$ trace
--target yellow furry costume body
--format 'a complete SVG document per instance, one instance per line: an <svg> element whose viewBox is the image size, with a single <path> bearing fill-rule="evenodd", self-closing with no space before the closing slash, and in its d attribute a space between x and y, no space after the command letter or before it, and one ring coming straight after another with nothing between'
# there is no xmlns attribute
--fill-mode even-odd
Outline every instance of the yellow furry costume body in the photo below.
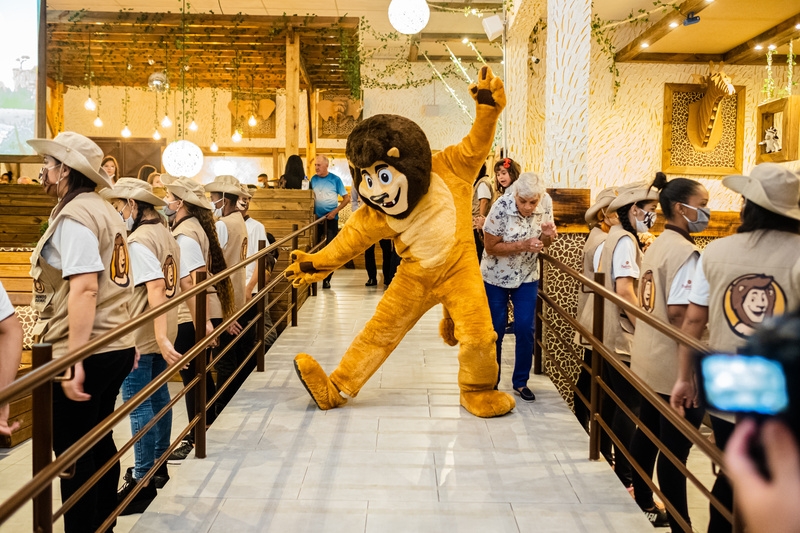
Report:
<svg viewBox="0 0 800 533"><path fill-rule="evenodd" d="M515 407L514 397L494 389L498 375L494 333L473 239L471 206L473 181L490 150L498 117L506 103L502 81L485 66L469 92L476 101L476 118L468 135L457 145L450 146L431 158L429 186L402 217L388 215L369 202L353 214L336 238L317 254L293 251L294 260L288 271L295 285L319 281L381 239L392 239L402 260L395 276L378 305L374 315L355 339L329 377L311 355L299 354L295 360L295 367L302 382L321 410L337 407L347 402L339 393L354 397L423 314L436 304L442 303L452 319L453 333L460 343L458 379L461 405L478 417L493 417L505 414ZM391 148L387 154L398 158L415 156ZM379 168L395 168L382 163ZM396 179L406 179L399 171ZM385 200L387 206L396 205Z"/></svg>

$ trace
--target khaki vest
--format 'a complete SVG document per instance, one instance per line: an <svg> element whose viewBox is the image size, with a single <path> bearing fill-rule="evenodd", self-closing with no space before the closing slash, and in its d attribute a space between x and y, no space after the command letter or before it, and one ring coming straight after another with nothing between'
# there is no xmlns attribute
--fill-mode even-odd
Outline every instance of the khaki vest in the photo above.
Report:
<svg viewBox="0 0 800 533"><path fill-rule="evenodd" d="M172 234L176 239L179 235L183 235L195 241L199 244L202 253L206 260L206 270L210 273L210 246L208 238L197 218L191 217L182 221L179 225L172 230ZM179 306L178 315L178 324L192 322L191 314L186 301ZM216 293L209 296L212 300L217 298Z"/></svg>
<svg viewBox="0 0 800 533"><path fill-rule="evenodd" d="M226 225L228 232L228 240L222 251L228 268L242 262L247 256L247 229L246 224L240 212L236 212L218 219ZM230 278L233 285L235 309L239 309L245 304L245 293L246 279L245 269L242 268L233 273ZM221 302L217 297L211 300L211 318L223 318Z"/></svg>
<svg viewBox="0 0 800 533"><path fill-rule="evenodd" d="M492 197L489 200L489 206L490 208L501 195L498 190L493 179L488 176L484 176L474 185L472 207L472 216L475 217L480 215L480 202L478 198L478 187L482 184L486 184L489 188Z"/></svg>
<svg viewBox="0 0 800 533"><path fill-rule="evenodd" d="M598 225L591 229L591 230L583 249L582 260L583 258L583 274L590 279L593 279L595 273L593 264L594 256L598 247L606 240L607 235ZM593 302L590 297L593 293L581 284L578 290L578 307L576 316L581 324L590 331L593 329ZM576 332L574 342L589 347L589 343L584 341L582 337Z"/></svg>
<svg viewBox="0 0 800 533"><path fill-rule="evenodd" d="M733 235L710 243L702 254L703 271L710 286L709 321L710 347L715 351L732 353L745 344L747 338L765 319L797 308L800 303L800 235L777 231L758 231L749 233Z"/></svg>
<svg viewBox="0 0 800 533"><path fill-rule="evenodd" d="M680 269L693 254L699 250L695 245L678 232L667 229L651 244L644 256L642 263L638 294L640 308L652 314L653 317L669 323L667 299L675 277ZM658 393L670 395L677 377L677 356L678 344L644 322L638 322L634 335L632 348L631 369Z"/></svg>
<svg viewBox="0 0 800 533"><path fill-rule="evenodd" d="M50 266L40 254L62 220L69 218L88 228L98 238L100 257L106 269L97 273L98 285L94 323L92 327L91 338L100 336L129 320L129 302L133 292L133 286L126 240L126 228L118 213L104 199L94 192L80 194L66 204L63 208L49 223L48 229L39 241L31 257L31 269L30 274L34 281L32 306L39 314L33 333L38 343L52 343L54 357L67 355L69 326L67 313L70 287L69 280L63 279L61 271ZM101 353L130 348L134 346L133 334L128 334L104 346Z"/></svg>
<svg viewBox="0 0 800 533"><path fill-rule="evenodd" d="M179 267L180 263L180 249L175 239L161 223L140 225L128 238L128 243L138 243L143 245L151 251L161 264L166 288L166 295L169 300L180 293ZM136 345L141 354L161 353L155 336L154 323L150 322L135 332ZM131 316L135 317L150 309L146 284L142 284L135 287L132 301L130 306ZM167 335L170 342L174 343L177 334L178 324L178 308L166 312L167 324Z"/></svg>
<svg viewBox="0 0 800 533"><path fill-rule="evenodd" d="M634 330L634 326L627 316L614 304L605 299L604 316L604 344L620 355L622 360L629 361ZM600 265L600 271L605 273L605 286L610 292L615 292L615 284L612 274L613 253L620 239L628 236L634 240L636 253L636 265L641 265L643 255L637 244L636 237L619 225L615 225L609 231L601 254Z"/></svg>

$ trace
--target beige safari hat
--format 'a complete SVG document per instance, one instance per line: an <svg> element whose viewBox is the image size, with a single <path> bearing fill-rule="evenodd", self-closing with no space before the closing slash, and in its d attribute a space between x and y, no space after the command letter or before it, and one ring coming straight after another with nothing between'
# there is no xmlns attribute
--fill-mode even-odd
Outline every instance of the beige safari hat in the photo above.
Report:
<svg viewBox="0 0 800 533"><path fill-rule="evenodd" d="M597 216L598 212L602 209L607 208L617 195L617 190L614 186L609 188L603 189L597 196L593 205L585 212L585 220L591 227L598 223Z"/></svg>
<svg viewBox="0 0 800 533"><path fill-rule="evenodd" d="M65 165L84 175L95 183L101 189L112 186L111 180L101 167L101 163L104 157L103 151L94 141L76 132L66 131L58 134L54 139L33 139L26 141L38 154L50 156L58 160Z"/></svg>
<svg viewBox="0 0 800 533"><path fill-rule="evenodd" d="M722 181L724 186L740 194L748 200L767 210L792 219L800 220L800 175L784 167L774 163L763 163L754 167L749 176L741 175L733 175L725 177Z"/></svg>
<svg viewBox="0 0 800 533"><path fill-rule="evenodd" d="M204 188L206 192L214 192L239 196L244 196L248 198L252 197L252 194L247 191L242 189L240 181L232 175L222 175L217 177L211 182L206 184Z"/></svg>
<svg viewBox="0 0 800 533"><path fill-rule="evenodd" d="M204 187L196 181L183 177L177 178L163 172L161 178L162 182L168 191L179 198L191 204L205 209L212 210L213 208L212 204L206 199Z"/></svg>
<svg viewBox="0 0 800 533"><path fill-rule="evenodd" d="M658 190L650 186L650 182L639 182L637 183L629 184L622 186L618 189L618 194L616 198L612 200L607 209L608 214L615 212L620 208L626 205L633 204L642 201L659 201L659 194Z"/></svg>
<svg viewBox="0 0 800 533"><path fill-rule="evenodd" d="M168 203L153 194L151 185L144 181L135 178L125 177L118 180L113 187L107 189L103 189L100 193L102 197L108 200L113 199L132 199L141 201L154 206L164 206Z"/></svg>

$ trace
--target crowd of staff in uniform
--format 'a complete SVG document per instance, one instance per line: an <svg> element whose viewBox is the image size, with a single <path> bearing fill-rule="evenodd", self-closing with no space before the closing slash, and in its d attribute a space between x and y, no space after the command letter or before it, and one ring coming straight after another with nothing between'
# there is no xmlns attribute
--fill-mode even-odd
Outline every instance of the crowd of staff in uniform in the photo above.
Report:
<svg viewBox="0 0 800 533"><path fill-rule="evenodd" d="M28 141L44 160L39 179L46 193L57 199L48 227L31 256L37 341L53 344L53 357L61 357L108 331L192 288L199 272L218 273L256 253L259 240L269 240L263 225L247 216L251 194L234 176L223 175L204 186L193 180L164 174L157 176L167 191L163 199L153 193L152 182L116 176L117 167L93 141L79 134L65 131L54 138ZM747 176L728 176L722 184L743 196L742 222L735 235L713 241L701 252L692 235L705 231L710 220L709 193L698 181L656 174L656 178L601 191L585 216L591 230L583 251L583 274L604 273L606 289L699 340L708 329L710 348L720 352L735 353L767 318L798 308L800 301L800 176L776 164L761 164ZM512 389L524 401L536 401L529 385L539 273L538 254L558 239L551 200L540 178L506 157L493 164L493 178L482 175L475 181L473 201L475 240L501 361L503 336L509 331L515 335ZM196 301L191 299L129 335L122 336L74 366L74 379L53 384L54 451L58 456L111 413L119 390L127 402L190 349L195 341ZM617 357L697 428L706 412L698 402L691 351L606 300L603 339ZM135 460L118 492L121 469L118 461L65 515L65 532L95 530L138 484L170 446L171 412L135 443ZM645 472L657 470L660 489L687 522L686 479L623 412L607 402L603 416ZM256 364L253 357L238 375L233 375L256 342L255 331L235 339L256 313L255 307L220 334L214 353L231 348L216 364L217 380L206 374L206 398L212 398L223 383L230 383L206 417L211 425ZM609 364L604 377L614 392L680 461L686 462L691 444ZM254 263L215 285L206 296L207 335L254 296L258 274ZM602 451L653 525L682 529L654 498L652 490L608 440L602 443ZM77 461L73 476L60 479L63 502L118 452L110 432ZM130 413L131 430L135 435L170 402L166 384ZM169 478L165 462L122 512L142 512ZM0 346L21 344L11 304L0 287ZM738 451L746 447L734 432L736 422L717 413L711 416L716 444L723 449L730 438ZM712 493L730 509L734 495L729 479L719 474ZM578 320L591 331L593 307L588 292L579 294ZM731 456L737 492L751 464L742 453ZM0 357L0 387L13 380L17 362ZM194 429L169 458L177 462L194 448ZM709 531L730 531L730 524L712 506ZM666 221L664 232L653 240L649 232L656 222L658 205ZM8 405L0 407L0 432L9 434ZM185 395L188 420L197 414L193 393ZM576 400L576 416L586 425L589 416ZM194 372L186 367L180 373L185 385L195 378ZM784 479L786 493L800 492L800 471L795 487ZM581 374L577 386L588 397L588 377ZM586 346L585 359L590 362L589 342L577 336L575 341ZM798 450L776 437L796 460ZM339 209L350 199L338 190ZM367 286L376 285L374 265ZM300 174L286 178L295 186Z"/></svg>

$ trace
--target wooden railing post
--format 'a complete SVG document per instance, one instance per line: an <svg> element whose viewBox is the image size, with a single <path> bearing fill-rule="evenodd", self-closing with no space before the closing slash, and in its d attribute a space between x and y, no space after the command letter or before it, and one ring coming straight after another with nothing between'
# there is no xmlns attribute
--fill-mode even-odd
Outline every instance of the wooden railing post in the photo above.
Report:
<svg viewBox="0 0 800 533"><path fill-rule="evenodd" d="M592 349L591 380L590 417L590 460L598 460L600 456L600 434L601 428L599 422L596 418L599 414L601 410L601 392L598 380L602 373L602 357L599 351L595 348ZM593 295L593 320L592 333L599 341L603 342L604 316L604 298L595 292ZM595 282L601 285L605 284L605 273L595 273L594 278Z"/></svg>
<svg viewBox="0 0 800 533"><path fill-rule="evenodd" d="M32 438L32 473L34 477L52 462L53 427L52 420L52 381L48 381L32 390L32 415L33 419ZM33 531L40 533L51 533L53 529L52 518L52 484L48 484L38 495L33 498ZM52 344L34 344L32 348L32 365L34 369L41 367L52 360Z"/></svg>
<svg viewBox="0 0 800 533"><path fill-rule="evenodd" d="M295 327L298 325L297 316L297 312L298 292L296 287L293 284L291 287L291 299L290 303L291 307L291 326ZM297 234L292 239L292 249L297 251L299 244ZM299 227L298 224L292 224L292 233L297 232Z"/></svg>
<svg viewBox="0 0 800 533"><path fill-rule="evenodd" d="M537 259L540 271L539 282L535 310L534 322L535 326L534 333L533 372L536 376L542 374L542 356L543 330L543 322L541 316L544 312L543 300L538 297L538 292L543 292L545 289L544 263L543 259L540 255Z"/></svg>
<svg viewBox="0 0 800 533"><path fill-rule="evenodd" d="M200 418L194 429L195 441L195 458L206 458L206 407L207 397L206 392L207 354L205 350L196 355L194 362L194 370L199 380L195 387L194 392L196 411ZM206 336L206 324L207 320L206 295L208 291L203 291L195 296L195 343L201 343ZM201 283L206 280L206 272L196 272L196 283Z"/></svg>
<svg viewBox="0 0 800 533"><path fill-rule="evenodd" d="M257 313L258 319L256 327L257 342L261 344L256 353L257 371L264 372L265 368L265 320L264 315L266 311L265 300L269 298L268 293L258 300L257 307ZM266 256L263 256L258 259L256 268L258 269L257 282L257 291L260 292L266 285ZM259 240L258 245L259 252L266 247L266 240Z"/></svg>

